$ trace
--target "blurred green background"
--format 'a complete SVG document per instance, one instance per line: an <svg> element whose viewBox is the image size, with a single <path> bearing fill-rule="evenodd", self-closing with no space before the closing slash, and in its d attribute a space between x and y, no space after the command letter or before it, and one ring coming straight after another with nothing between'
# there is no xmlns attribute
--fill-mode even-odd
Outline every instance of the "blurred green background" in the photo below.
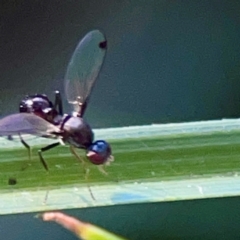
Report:
<svg viewBox="0 0 240 240"><path fill-rule="evenodd" d="M93 127L108 127L157 123L201 120L226 118L239 116L240 103L240 32L239 28L240 20L240 2L235 0L168 1L156 0L128 0L114 1L104 0L50 1L44 0L20 1L1 1L0 14L0 71L1 75L0 88L0 114L4 115L17 111L19 102L25 94L38 92L47 94L53 98L53 90L58 89L63 91L63 78L69 60L79 40L89 31L97 28L105 32L109 42L108 54L102 71L92 97L86 116ZM65 107L67 112L71 110L66 102Z"/></svg>

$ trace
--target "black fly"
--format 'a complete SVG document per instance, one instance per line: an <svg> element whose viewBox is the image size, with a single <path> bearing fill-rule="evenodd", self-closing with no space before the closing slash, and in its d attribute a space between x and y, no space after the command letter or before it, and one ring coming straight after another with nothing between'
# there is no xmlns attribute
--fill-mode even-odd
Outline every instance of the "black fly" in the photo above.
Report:
<svg viewBox="0 0 240 240"><path fill-rule="evenodd" d="M0 120L0 136L6 136L19 135L22 143L30 152L30 148L26 142L22 138L21 134L30 134L47 138L58 139L58 141L45 147L41 148L38 152L41 162L46 170L48 170L47 164L42 155L43 152L62 144L66 144L70 145L70 150L84 165L84 161L75 153L75 148L85 149L87 158L95 165L103 166L113 160L111 153L111 147L106 141L102 140L94 141L94 135L90 126L83 118L86 109L88 105L91 93L105 58L107 47L107 41L104 35L98 30L93 30L87 34L80 42L76 48L68 65L65 77L65 94L68 101L73 107L74 113L63 115L61 94L56 90L55 101L54 105L45 95L31 95L22 100L19 107L20 113L10 115ZM105 173L104 169L99 169Z"/></svg>

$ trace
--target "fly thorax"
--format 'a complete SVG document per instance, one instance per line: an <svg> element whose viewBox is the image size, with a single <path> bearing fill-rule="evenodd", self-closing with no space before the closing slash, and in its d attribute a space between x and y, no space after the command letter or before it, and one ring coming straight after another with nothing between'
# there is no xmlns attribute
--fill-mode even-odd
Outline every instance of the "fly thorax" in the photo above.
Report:
<svg viewBox="0 0 240 240"><path fill-rule="evenodd" d="M91 127L81 118L72 116L67 120L63 126L63 130L64 130L66 136L64 140L66 142L76 147L81 148L87 148L92 144L93 140L93 133Z"/></svg>

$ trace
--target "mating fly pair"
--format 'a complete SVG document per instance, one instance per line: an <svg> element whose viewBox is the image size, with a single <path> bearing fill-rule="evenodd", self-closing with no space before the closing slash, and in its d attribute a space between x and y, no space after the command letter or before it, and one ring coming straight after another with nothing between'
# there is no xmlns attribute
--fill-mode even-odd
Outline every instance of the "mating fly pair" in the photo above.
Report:
<svg viewBox="0 0 240 240"><path fill-rule="evenodd" d="M48 170L47 164L42 155L43 152L62 144L69 144L72 153L84 163L84 162L77 154L73 148L85 149L87 158L95 165L103 166L113 160L111 153L111 146L104 140L93 141L94 137L93 131L87 122L83 118L86 109L89 102L90 96L106 55L107 43L105 36L99 30L93 30L86 35L80 42L76 48L68 65L64 80L65 94L68 101L73 107L73 114L63 114L62 100L59 92L55 91L55 102L53 105L46 95L37 95L28 96L20 102L20 113L10 115L0 120L0 136L6 136L19 135L24 146L27 147L30 155L30 148L26 142L22 138L21 134L30 134L47 138L58 139L58 142L49 145L38 150L40 160L46 170Z"/></svg>

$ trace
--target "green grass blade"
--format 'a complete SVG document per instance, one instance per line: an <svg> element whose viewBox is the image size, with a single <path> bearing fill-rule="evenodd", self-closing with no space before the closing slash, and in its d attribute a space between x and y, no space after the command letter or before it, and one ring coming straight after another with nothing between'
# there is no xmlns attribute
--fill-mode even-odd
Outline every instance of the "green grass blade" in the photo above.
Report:
<svg viewBox="0 0 240 240"><path fill-rule="evenodd" d="M89 164L90 170L89 180L86 182L81 164L71 154L68 147L61 146L43 154L49 166L49 174L45 171L40 162L37 153L37 149L49 143L49 140L26 136L26 140L30 145L34 146L31 165L22 172L22 167L29 163L26 149L16 141L1 140L2 146L0 153L0 189L2 198L0 200L0 213L33 211L79 207L98 206L125 203L151 201L159 201L175 199L184 199L215 196L221 196L230 192L227 187L231 181L232 188L231 193L236 194L239 189L235 192L238 181L240 146L240 129L238 125L239 120L231 120L211 121L191 123L170 124L100 130L96 130L96 138L108 139L112 146L115 159L111 166L107 167L108 176L104 176L95 166ZM8 184L9 178L17 179L17 185ZM88 185L96 198L95 202L90 196ZM220 180L223 192L216 188ZM46 205L42 204L47 195ZM211 187L212 191L205 191ZM84 152L79 151L83 156Z"/></svg>

